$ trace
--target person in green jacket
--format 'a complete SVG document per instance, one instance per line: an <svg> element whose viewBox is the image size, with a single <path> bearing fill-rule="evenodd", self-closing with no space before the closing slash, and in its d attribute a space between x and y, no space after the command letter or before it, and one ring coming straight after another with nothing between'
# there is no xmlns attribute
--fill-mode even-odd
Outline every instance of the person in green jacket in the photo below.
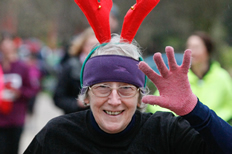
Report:
<svg viewBox="0 0 232 154"><path fill-rule="evenodd" d="M213 42L209 35L204 32L199 31L192 34L187 40L186 47L192 50L192 59L191 68L189 71L188 76L193 93L198 96L200 101L201 101L211 109L215 111L220 117L231 124L232 124L232 85L231 78L229 74L226 70L222 68L218 62L211 59L214 46ZM148 105L147 110L145 111L154 113L155 111L162 110L162 111L167 110L160 107ZM158 89L155 93L155 95L158 95Z"/></svg>

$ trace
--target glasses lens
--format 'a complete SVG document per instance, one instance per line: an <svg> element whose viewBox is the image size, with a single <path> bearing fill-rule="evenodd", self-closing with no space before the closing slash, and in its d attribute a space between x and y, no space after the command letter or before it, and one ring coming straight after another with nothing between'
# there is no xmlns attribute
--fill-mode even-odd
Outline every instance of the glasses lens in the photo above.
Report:
<svg viewBox="0 0 232 154"><path fill-rule="evenodd" d="M103 85L97 85L92 87L92 91L94 94L95 95L100 97L104 97L108 95L110 93L111 89L109 86Z"/></svg>
<svg viewBox="0 0 232 154"><path fill-rule="evenodd" d="M135 95L137 91L137 88L134 86L123 86L119 87L118 91L121 96L124 97L131 97Z"/></svg>

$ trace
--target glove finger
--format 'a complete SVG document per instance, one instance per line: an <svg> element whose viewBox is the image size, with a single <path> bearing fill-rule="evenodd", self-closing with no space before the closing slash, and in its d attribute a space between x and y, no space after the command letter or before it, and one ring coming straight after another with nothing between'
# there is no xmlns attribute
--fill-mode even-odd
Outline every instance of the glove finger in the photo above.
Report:
<svg viewBox="0 0 232 154"><path fill-rule="evenodd" d="M161 75L162 76L165 78L168 74L168 69L165 64L161 56L161 53L155 53L153 59L154 57L154 60Z"/></svg>
<svg viewBox="0 0 232 154"><path fill-rule="evenodd" d="M164 97L151 95L147 95L146 97L145 95L142 99L142 102L146 104L154 105L158 105L162 107L163 107L167 106L165 105L166 99Z"/></svg>
<svg viewBox="0 0 232 154"><path fill-rule="evenodd" d="M166 46L166 50L165 48L168 60L168 62L170 70L171 71L175 70L178 66L175 59L174 53L174 49L172 47L168 46L167 48Z"/></svg>
<svg viewBox="0 0 232 154"><path fill-rule="evenodd" d="M156 72L152 70L148 64L143 61L142 60L139 64L139 68L150 80L154 83L158 80L156 79L160 77L159 76Z"/></svg>
<svg viewBox="0 0 232 154"><path fill-rule="evenodd" d="M184 54L182 66L180 66L184 69L183 70L184 73L188 73L189 67L190 69L191 57L191 50L187 49Z"/></svg>

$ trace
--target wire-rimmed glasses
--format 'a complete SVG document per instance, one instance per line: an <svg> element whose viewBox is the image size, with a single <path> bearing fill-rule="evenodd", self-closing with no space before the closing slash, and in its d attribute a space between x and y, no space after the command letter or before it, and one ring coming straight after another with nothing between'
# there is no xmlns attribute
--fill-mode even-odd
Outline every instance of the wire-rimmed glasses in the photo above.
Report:
<svg viewBox="0 0 232 154"><path fill-rule="evenodd" d="M113 89L116 89L119 96L125 98L129 98L135 96L136 94L139 90L140 89L135 86L131 85L125 85L114 88L110 87L109 85L101 84L98 84L94 85L90 87L89 88L89 89L95 96L100 97L106 97L110 95Z"/></svg>

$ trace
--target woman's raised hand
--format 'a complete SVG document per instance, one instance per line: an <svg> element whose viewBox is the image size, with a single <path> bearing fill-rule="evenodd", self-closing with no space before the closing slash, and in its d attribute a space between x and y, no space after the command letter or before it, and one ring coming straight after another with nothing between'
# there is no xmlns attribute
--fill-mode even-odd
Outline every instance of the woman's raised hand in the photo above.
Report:
<svg viewBox="0 0 232 154"><path fill-rule="evenodd" d="M169 109L179 115L185 115L189 113L193 110L197 103L197 97L193 93L190 87L187 74L190 66L191 56L191 50L186 50L184 54L183 62L181 66L177 65L174 55L174 49L171 47L167 47L165 49L168 59L169 71L162 58L160 53L155 53L153 58L161 75L159 75L155 72L143 61L139 63L139 69L144 72L147 76L156 86L159 91L160 96L156 96L150 95L142 97L142 102L153 105L158 105L165 108Z"/></svg>

